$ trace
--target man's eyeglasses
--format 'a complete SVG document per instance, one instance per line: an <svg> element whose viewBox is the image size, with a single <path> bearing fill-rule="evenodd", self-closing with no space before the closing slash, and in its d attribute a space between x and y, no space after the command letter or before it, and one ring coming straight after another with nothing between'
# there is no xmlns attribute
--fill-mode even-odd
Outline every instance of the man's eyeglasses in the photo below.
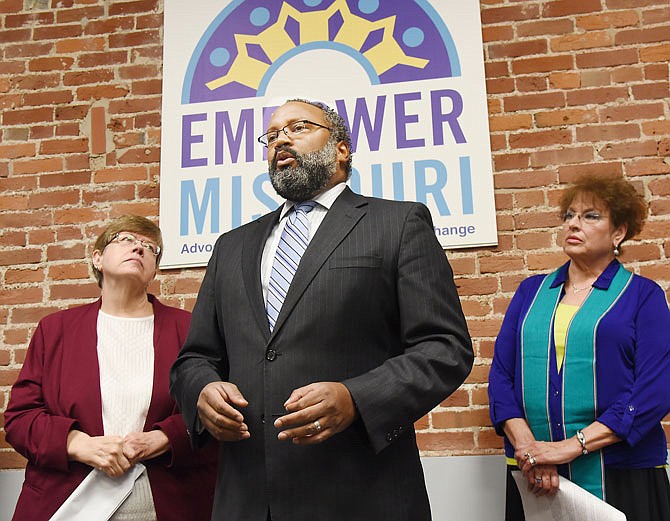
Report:
<svg viewBox="0 0 670 521"><path fill-rule="evenodd" d="M562 216L563 221L567 224L576 216L580 222L586 224L593 225L601 221L603 217L600 213L593 211L589 211L582 214L568 210Z"/></svg>
<svg viewBox="0 0 670 521"><path fill-rule="evenodd" d="M161 250L160 246L146 240L140 239L129 233L122 232L114 235L110 241L110 242L115 242L121 245L131 247L138 243L145 249L155 256L159 255Z"/></svg>
<svg viewBox="0 0 670 521"><path fill-rule="evenodd" d="M291 123L278 130L271 130L262 135L257 138L260 143L267 147L271 146L275 143L279 136L280 132L283 132L288 138L292 138L296 135L314 130L316 128L322 128L332 132L332 128L307 120L300 120Z"/></svg>

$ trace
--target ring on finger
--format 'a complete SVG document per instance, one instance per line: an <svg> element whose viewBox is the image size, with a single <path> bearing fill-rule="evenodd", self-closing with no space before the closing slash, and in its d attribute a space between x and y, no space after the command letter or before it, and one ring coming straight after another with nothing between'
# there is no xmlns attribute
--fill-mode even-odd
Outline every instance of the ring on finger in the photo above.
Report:
<svg viewBox="0 0 670 521"><path fill-rule="evenodd" d="M314 428L317 433L321 431L322 429L322 427L319 421L317 420L316 419L313 423Z"/></svg>

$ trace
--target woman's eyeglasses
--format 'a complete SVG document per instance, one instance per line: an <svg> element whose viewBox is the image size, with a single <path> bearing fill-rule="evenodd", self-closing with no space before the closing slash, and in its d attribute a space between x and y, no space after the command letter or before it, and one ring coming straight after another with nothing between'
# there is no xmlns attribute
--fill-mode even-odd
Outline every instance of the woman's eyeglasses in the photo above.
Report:
<svg viewBox="0 0 670 521"><path fill-rule="evenodd" d="M562 215L562 219L565 224L569 223L573 218L577 217L579 221L583 224L587 224L592 225L596 224L602 220L603 216L599 213L595 211L588 211L583 214L569 210Z"/></svg>
<svg viewBox="0 0 670 521"><path fill-rule="evenodd" d="M114 235L110 241L110 243L113 242L126 246L130 247L134 246L139 243L143 248L147 250L155 256L159 255L161 250L159 246L152 242L146 240L140 239L129 233L123 232Z"/></svg>

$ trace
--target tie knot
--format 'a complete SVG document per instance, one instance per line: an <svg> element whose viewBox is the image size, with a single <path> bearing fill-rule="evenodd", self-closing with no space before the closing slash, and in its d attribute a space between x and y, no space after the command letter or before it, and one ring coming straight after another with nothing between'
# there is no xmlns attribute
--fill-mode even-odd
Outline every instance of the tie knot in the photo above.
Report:
<svg viewBox="0 0 670 521"><path fill-rule="evenodd" d="M312 211L316 205L316 201L306 201L295 205L294 208L295 212L298 213L296 212L308 213Z"/></svg>

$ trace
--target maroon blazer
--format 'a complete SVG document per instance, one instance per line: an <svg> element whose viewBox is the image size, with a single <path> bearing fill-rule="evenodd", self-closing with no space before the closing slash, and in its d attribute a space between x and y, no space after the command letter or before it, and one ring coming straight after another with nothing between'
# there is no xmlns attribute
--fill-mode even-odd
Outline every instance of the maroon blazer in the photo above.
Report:
<svg viewBox="0 0 670 521"><path fill-rule="evenodd" d="M68 460L66 445L68 431L78 429L92 436L103 435L96 328L101 299L93 303L55 313L41 320L32 338L23 367L13 388L5 415L6 440L21 454L28 459L24 482L13 519L20 521L47 521L91 470L89 466ZM159 457L143 462L147 468L158 521L183 520L210 520L216 473L216 448L214 444L199 451L192 450L185 425L176 405L168 392L170 367L187 335L190 321L190 312L163 305L150 294L154 310L154 339L155 353L153 390L144 430L162 429L169 439L171 450Z"/></svg>

